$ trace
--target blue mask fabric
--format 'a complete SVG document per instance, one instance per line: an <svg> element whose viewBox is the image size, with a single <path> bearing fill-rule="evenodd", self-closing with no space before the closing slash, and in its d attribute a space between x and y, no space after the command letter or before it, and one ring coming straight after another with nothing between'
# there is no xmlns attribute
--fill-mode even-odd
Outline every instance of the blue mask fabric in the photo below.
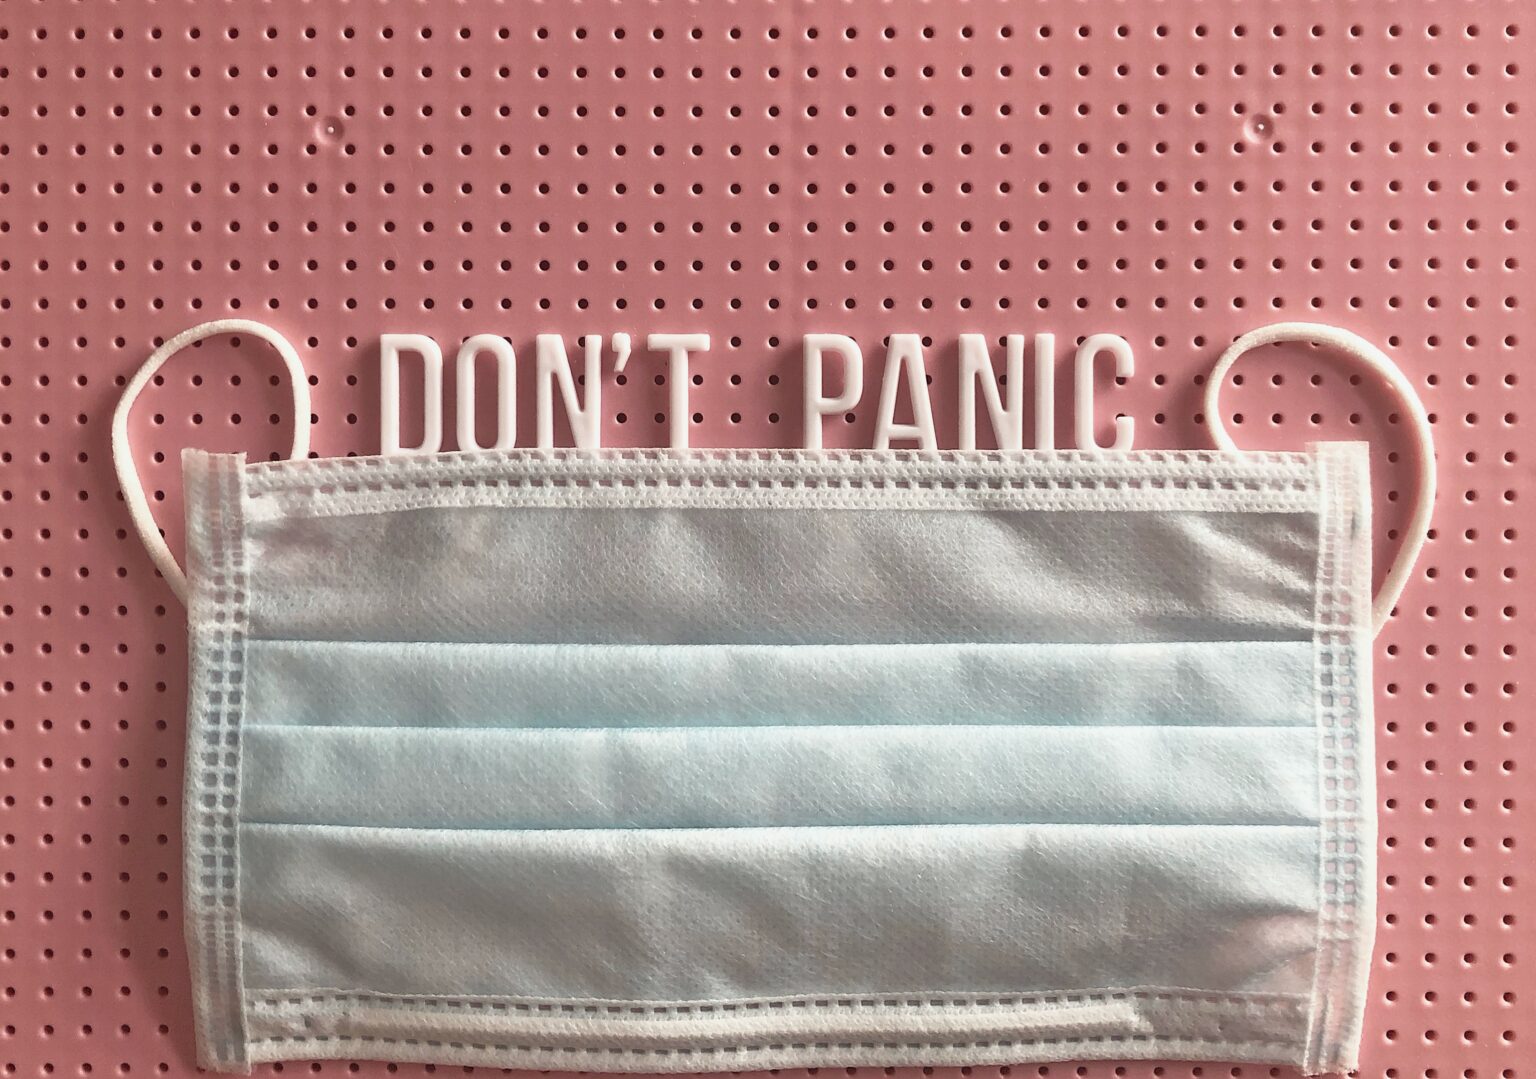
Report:
<svg viewBox="0 0 1536 1079"><path fill-rule="evenodd" d="M187 455L194 690L190 870L202 883L195 935L212 1065L340 1054L537 1067L667 1070L1141 1056L1281 1061L1321 1070L1350 1063L1372 926L1369 710L1369 533L1364 447L1337 444L1298 454L1048 454L525 452L247 464L236 456Z"/></svg>

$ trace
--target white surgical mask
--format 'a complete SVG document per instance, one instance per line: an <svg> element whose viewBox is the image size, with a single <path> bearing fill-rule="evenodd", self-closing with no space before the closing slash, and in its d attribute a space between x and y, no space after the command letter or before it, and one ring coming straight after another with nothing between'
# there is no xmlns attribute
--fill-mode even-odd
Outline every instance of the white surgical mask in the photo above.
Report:
<svg viewBox="0 0 1536 1079"><path fill-rule="evenodd" d="M602 1071L715 1071L797 1066L1001 1063L1080 1058L1174 1058L1292 1064L1312 1073L1355 1066L1374 923L1370 521L1365 447L1334 442L1294 453L1233 453L1214 399L1227 366L1253 344L1303 337L1340 347L1393 381L1422 441L1420 505L1376 611L1385 618L1422 541L1434 489L1427 420L1412 390L1380 351L1343 330L1284 324L1241 339L1217 366L1206 411L1222 450L1177 452L509 451L248 463L240 456L187 453L188 571L184 580L154 528L125 444L131 399L171 352L203 335L240 329L276 342L295 379L298 456L305 452L304 379L292 348L258 324L211 323L168 342L129 386L113 428L119 475L137 525L169 581L186 590L191 644L185 834L187 911L202 1064L239 1072L260 1061L341 1057Z"/></svg>

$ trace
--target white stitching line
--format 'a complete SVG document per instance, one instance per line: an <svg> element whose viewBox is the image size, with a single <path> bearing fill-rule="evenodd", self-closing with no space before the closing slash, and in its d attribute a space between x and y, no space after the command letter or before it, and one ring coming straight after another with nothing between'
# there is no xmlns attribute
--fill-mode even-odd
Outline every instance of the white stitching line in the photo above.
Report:
<svg viewBox="0 0 1536 1079"><path fill-rule="evenodd" d="M1111 471L1137 466L1152 467L1214 463L1239 471L1286 465L1300 472L1310 471L1316 455L1309 451L1228 451L1209 449L1139 450L1120 452L1071 450L987 451L942 450L758 449L703 448L683 450L649 447L596 449L556 448L517 448L505 450L449 451L436 453L287 459L252 462L245 467L252 476L297 478L312 470L385 471L401 468L441 467L454 470L470 463L494 466L511 464L570 465L661 463L682 467L713 465L766 465L848 467L874 467L892 464L1027 467L1090 467Z"/></svg>
<svg viewBox="0 0 1536 1079"><path fill-rule="evenodd" d="M1152 498L1136 498L1116 492L1107 497L1087 497L1091 492L1058 492L1050 496L1029 497L1029 491L1013 497L976 496L974 502L948 493L860 498L847 494L834 497L789 497L791 492L713 494L690 492L688 497L663 497L655 490L633 490L626 494L581 489L576 498L549 491L503 491L461 488L454 492L430 491L418 495L362 494L346 497L338 494L306 501L287 497L251 505L253 519L264 522L281 516L333 517L400 512L431 508L473 508L593 510L603 508L701 510L807 509L875 512L884 511L1039 512L1064 511L1305 513L1313 509L1311 496L1260 496L1241 499L1220 497L1220 492L1196 492Z"/></svg>
<svg viewBox="0 0 1536 1079"><path fill-rule="evenodd" d="M298 1008L292 1018L310 1021L302 1005L359 1004L425 1021L440 1020L446 1011L542 1013L555 1019L573 1014L610 1015L702 1014L805 1009L828 1009L910 1011L956 1008L980 1008L1006 1022L1009 1014L1034 1005L1077 1004L1124 1001L1202 1005L1205 1015L1218 1015L1235 1004L1246 1009L1285 1010L1303 1016L1306 1002L1298 995L1159 990L1108 990L1097 992L989 995L956 997L928 994L740 1001L711 1004L664 1005L559 1001L525 1002L475 998L394 997L386 995L333 992L289 993L255 999L250 1010ZM538 1054L656 1057L763 1053L779 1051L872 1050L949 1050L1000 1047L1160 1044L1220 1045L1237 1048L1294 1045L1294 1038L1232 1040L1228 1037L1173 1033L1145 1034L1053 1035L996 1039L888 1041L866 1039L783 1041L688 1046L684 1048L645 1048L610 1045L545 1045L348 1034L268 1035L250 1040L250 1045L375 1044ZM651 1023L638 1022L635 1035L643 1037Z"/></svg>
<svg viewBox="0 0 1536 1079"><path fill-rule="evenodd" d="M944 490L986 492L1036 491L1135 492L1194 492L1311 495L1314 490L1301 480L1267 482L1246 479L1141 477L1109 478L1056 478L1036 477L968 479L915 477L802 477L791 479L772 477L649 474L642 476L527 477L496 475L479 476L467 475L454 479L437 476L406 481L318 484L312 487L257 490L248 497L256 499L287 495L349 495L481 487L492 489L582 489L605 490L665 489L834 492Z"/></svg>
<svg viewBox="0 0 1536 1079"><path fill-rule="evenodd" d="M867 1049L872 1050L939 1050L1098 1045L1152 1044L1171 1045L1197 1044L1245 1047L1290 1046L1292 1039L1245 1039L1171 1034L1085 1035L954 1041L793 1041L673 1048L635 1048L611 1046L547 1046L527 1044L466 1042L454 1040L342 1034L338 1035L273 1035L249 1040L248 1045L298 1045L336 1043L401 1045L534 1054L595 1055L656 1057L766 1053L771 1052Z"/></svg>
<svg viewBox="0 0 1536 1079"><path fill-rule="evenodd" d="M1194 990L1147 990L1129 989L1050 993L955 995L940 993L868 994L830 997L788 997L731 1001L666 1004L643 1002L561 1000L507 1000L499 998L408 995L321 990L270 991L249 1001L253 1007L283 1008L308 1004L362 1004L386 1008L419 1008L427 1010L480 1010L604 1015L684 1014L688 1015L797 1008L831 1009L1006 1008L1044 1004L1080 1004L1131 1000L1149 1002L1294 1008L1305 999L1298 994L1277 993L1228 993Z"/></svg>
<svg viewBox="0 0 1536 1079"><path fill-rule="evenodd" d="M1034 486L1050 490L1065 486L1206 487L1309 490L1315 485L1315 458L1308 454L1224 454L1207 451L1140 451L1113 456L1068 452L1013 454L949 452L931 454L863 451L605 451L513 450L509 451L363 458L330 458L251 463L246 466L250 498L272 493L355 492L486 482L532 486L740 486L746 483L781 488L872 486ZM1169 478L1169 467L1193 474Z"/></svg>
<svg viewBox="0 0 1536 1079"><path fill-rule="evenodd" d="M252 516L262 521L286 514L325 517L408 511L439 506L517 508L716 508L921 509L1023 511L1067 510L1308 512L1316 509L1317 454L1225 454L1208 451L1138 451L1110 456L1073 451L1007 454L992 452L833 451L511 450L372 458L330 458L248 464L244 467Z"/></svg>

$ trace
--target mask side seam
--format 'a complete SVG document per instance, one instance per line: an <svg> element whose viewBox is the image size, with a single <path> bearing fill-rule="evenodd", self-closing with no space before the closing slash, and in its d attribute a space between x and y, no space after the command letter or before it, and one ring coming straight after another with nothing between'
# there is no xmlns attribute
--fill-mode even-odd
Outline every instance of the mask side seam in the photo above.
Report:
<svg viewBox="0 0 1536 1079"><path fill-rule="evenodd" d="M187 936L193 967L200 1063L212 1069L249 1072L250 1064L246 1034L239 891L238 830L240 779L239 729L244 709L243 678L248 596L242 518L242 458L199 454L187 456L191 654L193 658L189 698L188 759L184 810Z"/></svg>
<svg viewBox="0 0 1536 1079"><path fill-rule="evenodd" d="M1363 889L1374 888L1374 880L1365 879L1364 869L1373 862L1372 850L1363 846L1361 819L1375 807L1365 802L1372 785L1361 778L1370 758L1368 742L1374 733L1362 728L1362 694L1370 693L1369 671L1358 670L1361 655L1369 656L1369 613L1362 624L1360 595L1370 595L1369 569L1362 576L1359 551L1369 546L1369 520L1361 512L1367 495L1361 484L1363 465L1352 444L1320 445L1319 549L1316 600L1317 684L1321 833L1320 837L1317 947L1304 1073L1355 1069L1365 988L1361 975L1368 964L1373 925L1361 923L1373 905L1362 901Z"/></svg>

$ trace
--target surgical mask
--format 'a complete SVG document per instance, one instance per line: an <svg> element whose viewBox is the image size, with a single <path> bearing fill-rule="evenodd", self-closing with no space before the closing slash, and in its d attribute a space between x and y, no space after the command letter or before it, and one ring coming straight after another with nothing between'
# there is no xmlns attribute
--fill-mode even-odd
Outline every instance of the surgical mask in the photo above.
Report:
<svg viewBox="0 0 1536 1079"><path fill-rule="evenodd" d="M242 456L186 454L188 568L185 580L154 527L127 449L127 408L164 359L199 336L238 331L272 340L291 372L298 418L294 456L305 456L306 382L292 347L260 324L218 322L171 339L129 385L113 427L121 486L147 546L188 605L191 658L185 830L186 908L202 1065L231 1072L278 1059L354 1058L603 1071L711 1071L827 1065L978 1064L1085 1058L1174 1058L1292 1064L1312 1073L1355 1066L1374 925L1370 521L1365 447L1323 443L1295 453L1236 453L1215 398L1228 365L1251 346L1298 337L1342 349L1391 381L1419 435L1423 477L1407 543L1375 608L1385 618L1422 542L1434 489L1428 422L1411 388L1379 350L1344 330L1286 323L1239 339L1214 371L1205 412L1221 450L1178 452L508 451L247 463Z"/></svg>

